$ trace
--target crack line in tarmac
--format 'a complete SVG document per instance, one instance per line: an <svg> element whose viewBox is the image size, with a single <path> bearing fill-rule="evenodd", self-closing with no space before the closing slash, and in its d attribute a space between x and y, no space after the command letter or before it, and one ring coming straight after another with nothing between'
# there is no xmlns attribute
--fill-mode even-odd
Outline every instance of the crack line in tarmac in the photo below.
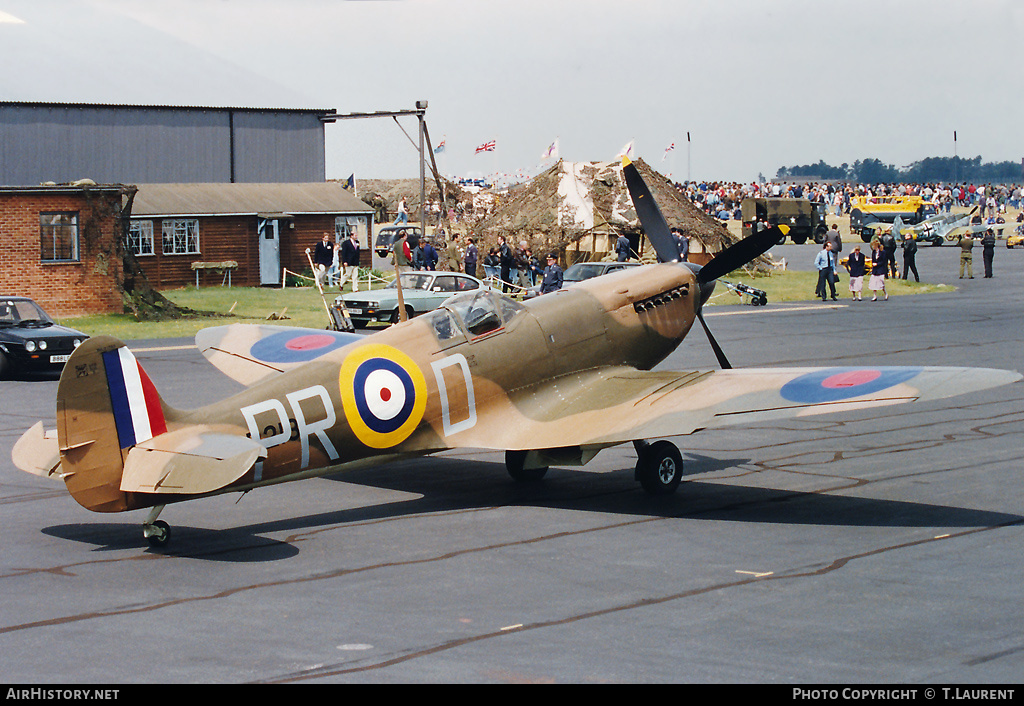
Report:
<svg viewBox="0 0 1024 706"><path fill-rule="evenodd" d="M878 548L836 559L827 565L813 570L759 577L754 577L707 586L669 595L650 598L591 611L568 617L522 625L514 629L498 630L470 637L450 641L371 664L354 666L319 666L313 669L296 672L265 680L259 680L254 683L286 683L381 669L485 640L536 630L565 625L620 612L648 607L682 599L732 588L742 587L761 581L778 581L821 576L838 570L856 560L935 542L949 540L1020 524L1024 521L1017 520L983 528L974 528L937 537L926 538Z"/></svg>

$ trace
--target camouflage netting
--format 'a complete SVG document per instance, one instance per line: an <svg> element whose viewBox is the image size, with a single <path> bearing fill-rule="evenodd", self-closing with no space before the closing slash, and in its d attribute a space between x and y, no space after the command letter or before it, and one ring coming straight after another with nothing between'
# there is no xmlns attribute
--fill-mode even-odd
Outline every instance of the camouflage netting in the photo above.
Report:
<svg viewBox="0 0 1024 706"><path fill-rule="evenodd" d="M567 163L559 162L529 182L514 188L500 199L496 209L473 226L473 230L481 239L482 251L495 245L499 234L513 245L525 240L534 253L571 251L572 259L612 257L613 244L619 234L642 236L643 232L622 177L620 163ZM695 262L705 261L698 253L702 251L712 256L737 240L717 219L702 212L667 179L654 171L641 159L635 163L670 226L678 227L689 235ZM639 237L642 260L654 261L656 257L646 238ZM762 256L752 263L753 269L770 270L770 260Z"/></svg>
<svg viewBox="0 0 1024 706"><path fill-rule="evenodd" d="M357 184L358 197L366 203L372 205L373 196L378 193L385 201L389 218L394 218L401 198L406 197L410 218L415 219L418 215L420 206L419 197L419 179L360 179ZM443 180L447 205L453 205L457 201L472 203L472 196L466 193L459 185L447 180ZM437 183L428 172L424 184L424 197L427 202L440 201Z"/></svg>

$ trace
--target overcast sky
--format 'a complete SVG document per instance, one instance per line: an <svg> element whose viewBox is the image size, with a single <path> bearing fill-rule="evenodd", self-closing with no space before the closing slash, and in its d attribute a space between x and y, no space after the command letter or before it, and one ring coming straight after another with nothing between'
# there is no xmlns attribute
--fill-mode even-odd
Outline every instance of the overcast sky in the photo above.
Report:
<svg viewBox="0 0 1024 706"><path fill-rule="evenodd" d="M413 108L417 100L429 100L426 122L434 145L445 139L446 150L436 157L444 174L537 171L544 151L557 137L562 158L572 161L610 160L631 139L635 154L675 178L754 180L759 173L771 178L779 168L823 160L834 165L873 157L898 167L929 156L982 156L984 162L1024 158L1024 3L1017 0L831 0L159 0L0 0L0 100L328 108L344 113ZM415 150L392 119L342 121L327 126L327 177L412 177L418 173ZM474 154L476 146L495 139L494 153ZM408 117L401 122L414 138L417 121Z"/></svg>

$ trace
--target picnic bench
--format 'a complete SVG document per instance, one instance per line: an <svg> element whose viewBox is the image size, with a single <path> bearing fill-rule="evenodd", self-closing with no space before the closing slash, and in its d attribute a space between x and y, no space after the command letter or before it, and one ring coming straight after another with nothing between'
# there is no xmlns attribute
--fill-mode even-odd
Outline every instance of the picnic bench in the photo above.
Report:
<svg viewBox="0 0 1024 706"><path fill-rule="evenodd" d="M235 261L210 262L196 261L191 263L192 270L195 271L196 283L196 287L199 287L200 277L200 270L213 270L223 272L221 287L226 283L228 287L231 287L231 278L232 272L239 264Z"/></svg>

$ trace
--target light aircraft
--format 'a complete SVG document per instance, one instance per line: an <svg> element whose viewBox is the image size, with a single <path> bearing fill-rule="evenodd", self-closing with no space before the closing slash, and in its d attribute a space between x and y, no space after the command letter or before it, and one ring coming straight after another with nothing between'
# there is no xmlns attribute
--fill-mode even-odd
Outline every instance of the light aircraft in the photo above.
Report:
<svg viewBox="0 0 1024 706"><path fill-rule="evenodd" d="M680 483L684 462L676 445L664 439L708 428L945 397L1011 383L1022 378L1017 372L972 368L920 367L732 368L705 323L701 311L718 278L766 252L781 236L779 229L763 230L723 250L703 267L680 261L675 239L635 165L623 159L623 175L641 223L661 262L622 270L520 303L491 291L463 292L437 310L370 335L259 325L233 325L203 330L195 341L210 362L248 388L227 399L192 411L170 408L125 343L107 335L90 338L73 353L60 378L56 403L56 430L45 431L41 421L22 435L11 453L16 466L37 475L62 479L74 499L93 512L116 512L150 508L141 528L151 546L166 545L171 529L158 516L166 504L382 464L392 460L457 448L504 450L508 473L517 480L538 481L550 465L583 465L602 449L632 441L638 454L635 477L652 494L672 493ZM696 320L704 327L722 369L677 371L653 370L685 337Z"/></svg>

